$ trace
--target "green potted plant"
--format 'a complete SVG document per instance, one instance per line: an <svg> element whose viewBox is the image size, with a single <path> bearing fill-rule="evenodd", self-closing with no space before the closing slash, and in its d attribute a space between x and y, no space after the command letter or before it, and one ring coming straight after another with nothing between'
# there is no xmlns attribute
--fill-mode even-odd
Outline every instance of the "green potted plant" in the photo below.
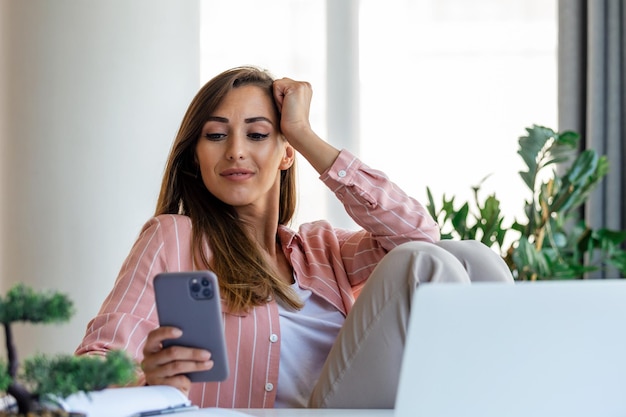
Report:
<svg viewBox="0 0 626 417"><path fill-rule="evenodd" d="M16 322L45 323L66 322L73 313L73 303L66 295L56 292L37 292L23 284L16 284L7 292L6 297L0 297L0 321L4 327L7 356L7 361L0 366L0 389L16 401L17 411L0 411L0 416L65 416L72 415L56 408L54 398L64 398L76 392L83 391L87 392L103 389L112 385L125 385L133 381L135 374L135 366L132 360L120 351L112 351L105 357L75 356L70 354L51 356L40 354L25 360L20 371L16 347L11 325Z"/></svg>
<svg viewBox="0 0 626 417"><path fill-rule="evenodd" d="M607 158L592 150L578 151L579 134L571 131L558 132L546 127L534 125L526 129L527 134L519 138L519 154L528 169L519 173L528 190L528 197L523 203L525 217L505 224L505 217L500 208L500 201L494 193L483 198L480 189L486 178L473 188L473 200L459 203L454 196L450 197L443 195L441 206L435 204L431 190L427 187L428 202L427 209L440 225L443 239L476 239L499 251L516 280L536 280L584 278L586 273L609 268L618 272L622 277L626 276L626 253L623 248L626 237L626 231L603 228L594 230L580 217L580 208L609 170Z"/></svg>

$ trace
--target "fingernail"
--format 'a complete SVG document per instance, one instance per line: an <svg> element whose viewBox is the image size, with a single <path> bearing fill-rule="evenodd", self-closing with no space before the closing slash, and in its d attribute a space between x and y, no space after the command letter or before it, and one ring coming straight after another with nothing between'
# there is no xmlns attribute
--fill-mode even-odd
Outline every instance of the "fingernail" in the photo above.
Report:
<svg viewBox="0 0 626 417"><path fill-rule="evenodd" d="M172 333L174 337L178 337L182 336L183 333L181 329L176 328L174 329L173 329Z"/></svg>

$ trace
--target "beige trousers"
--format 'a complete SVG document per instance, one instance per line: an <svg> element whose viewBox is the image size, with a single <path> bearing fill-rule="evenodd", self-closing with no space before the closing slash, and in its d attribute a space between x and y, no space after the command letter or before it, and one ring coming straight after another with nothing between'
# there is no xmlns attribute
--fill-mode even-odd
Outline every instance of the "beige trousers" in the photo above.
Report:
<svg viewBox="0 0 626 417"><path fill-rule="evenodd" d="M437 243L411 242L399 246L387 254L372 273L348 316L328 357L310 399L309 406L313 408L394 408L396 394L413 294L418 285L425 282L438 283L452 282L465 283L480 281L497 281L513 283L512 275L501 257L491 249L477 241L459 241L445 240Z"/></svg>

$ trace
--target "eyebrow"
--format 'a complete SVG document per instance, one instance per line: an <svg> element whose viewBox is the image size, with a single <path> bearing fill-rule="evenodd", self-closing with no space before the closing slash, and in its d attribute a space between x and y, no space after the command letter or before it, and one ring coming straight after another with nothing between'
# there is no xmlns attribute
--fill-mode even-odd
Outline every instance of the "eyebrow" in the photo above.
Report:
<svg viewBox="0 0 626 417"><path fill-rule="evenodd" d="M274 125L273 124L269 118L262 116L256 116L258 117L253 117L244 119L244 122L250 124L250 123L261 122L266 122L272 125ZM228 123L229 119L224 117L216 116L209 116L207 120L208 121L214 121L222 123Z"/></svg>

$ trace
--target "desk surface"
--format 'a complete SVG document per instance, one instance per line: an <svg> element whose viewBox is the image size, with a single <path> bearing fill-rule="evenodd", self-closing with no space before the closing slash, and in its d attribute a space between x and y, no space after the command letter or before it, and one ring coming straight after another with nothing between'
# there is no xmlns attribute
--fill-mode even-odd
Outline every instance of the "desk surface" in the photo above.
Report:
<svg viewBox="0 0 626 417"><path fill-rule="evenodd" d="M298 417L393 417L395 411L391 409L374 410L372 409L249 409L247 410L238 410L256 417L285 417L289 416Z"/></svg>
<svg viewBox="0 0 626 417"><path fill-rule="evenodd" d="M227 409L205 408L202 409L180 413L180 417L283 417L394 417L394 410L389 409L385 410L359 409Z"/></svg>

